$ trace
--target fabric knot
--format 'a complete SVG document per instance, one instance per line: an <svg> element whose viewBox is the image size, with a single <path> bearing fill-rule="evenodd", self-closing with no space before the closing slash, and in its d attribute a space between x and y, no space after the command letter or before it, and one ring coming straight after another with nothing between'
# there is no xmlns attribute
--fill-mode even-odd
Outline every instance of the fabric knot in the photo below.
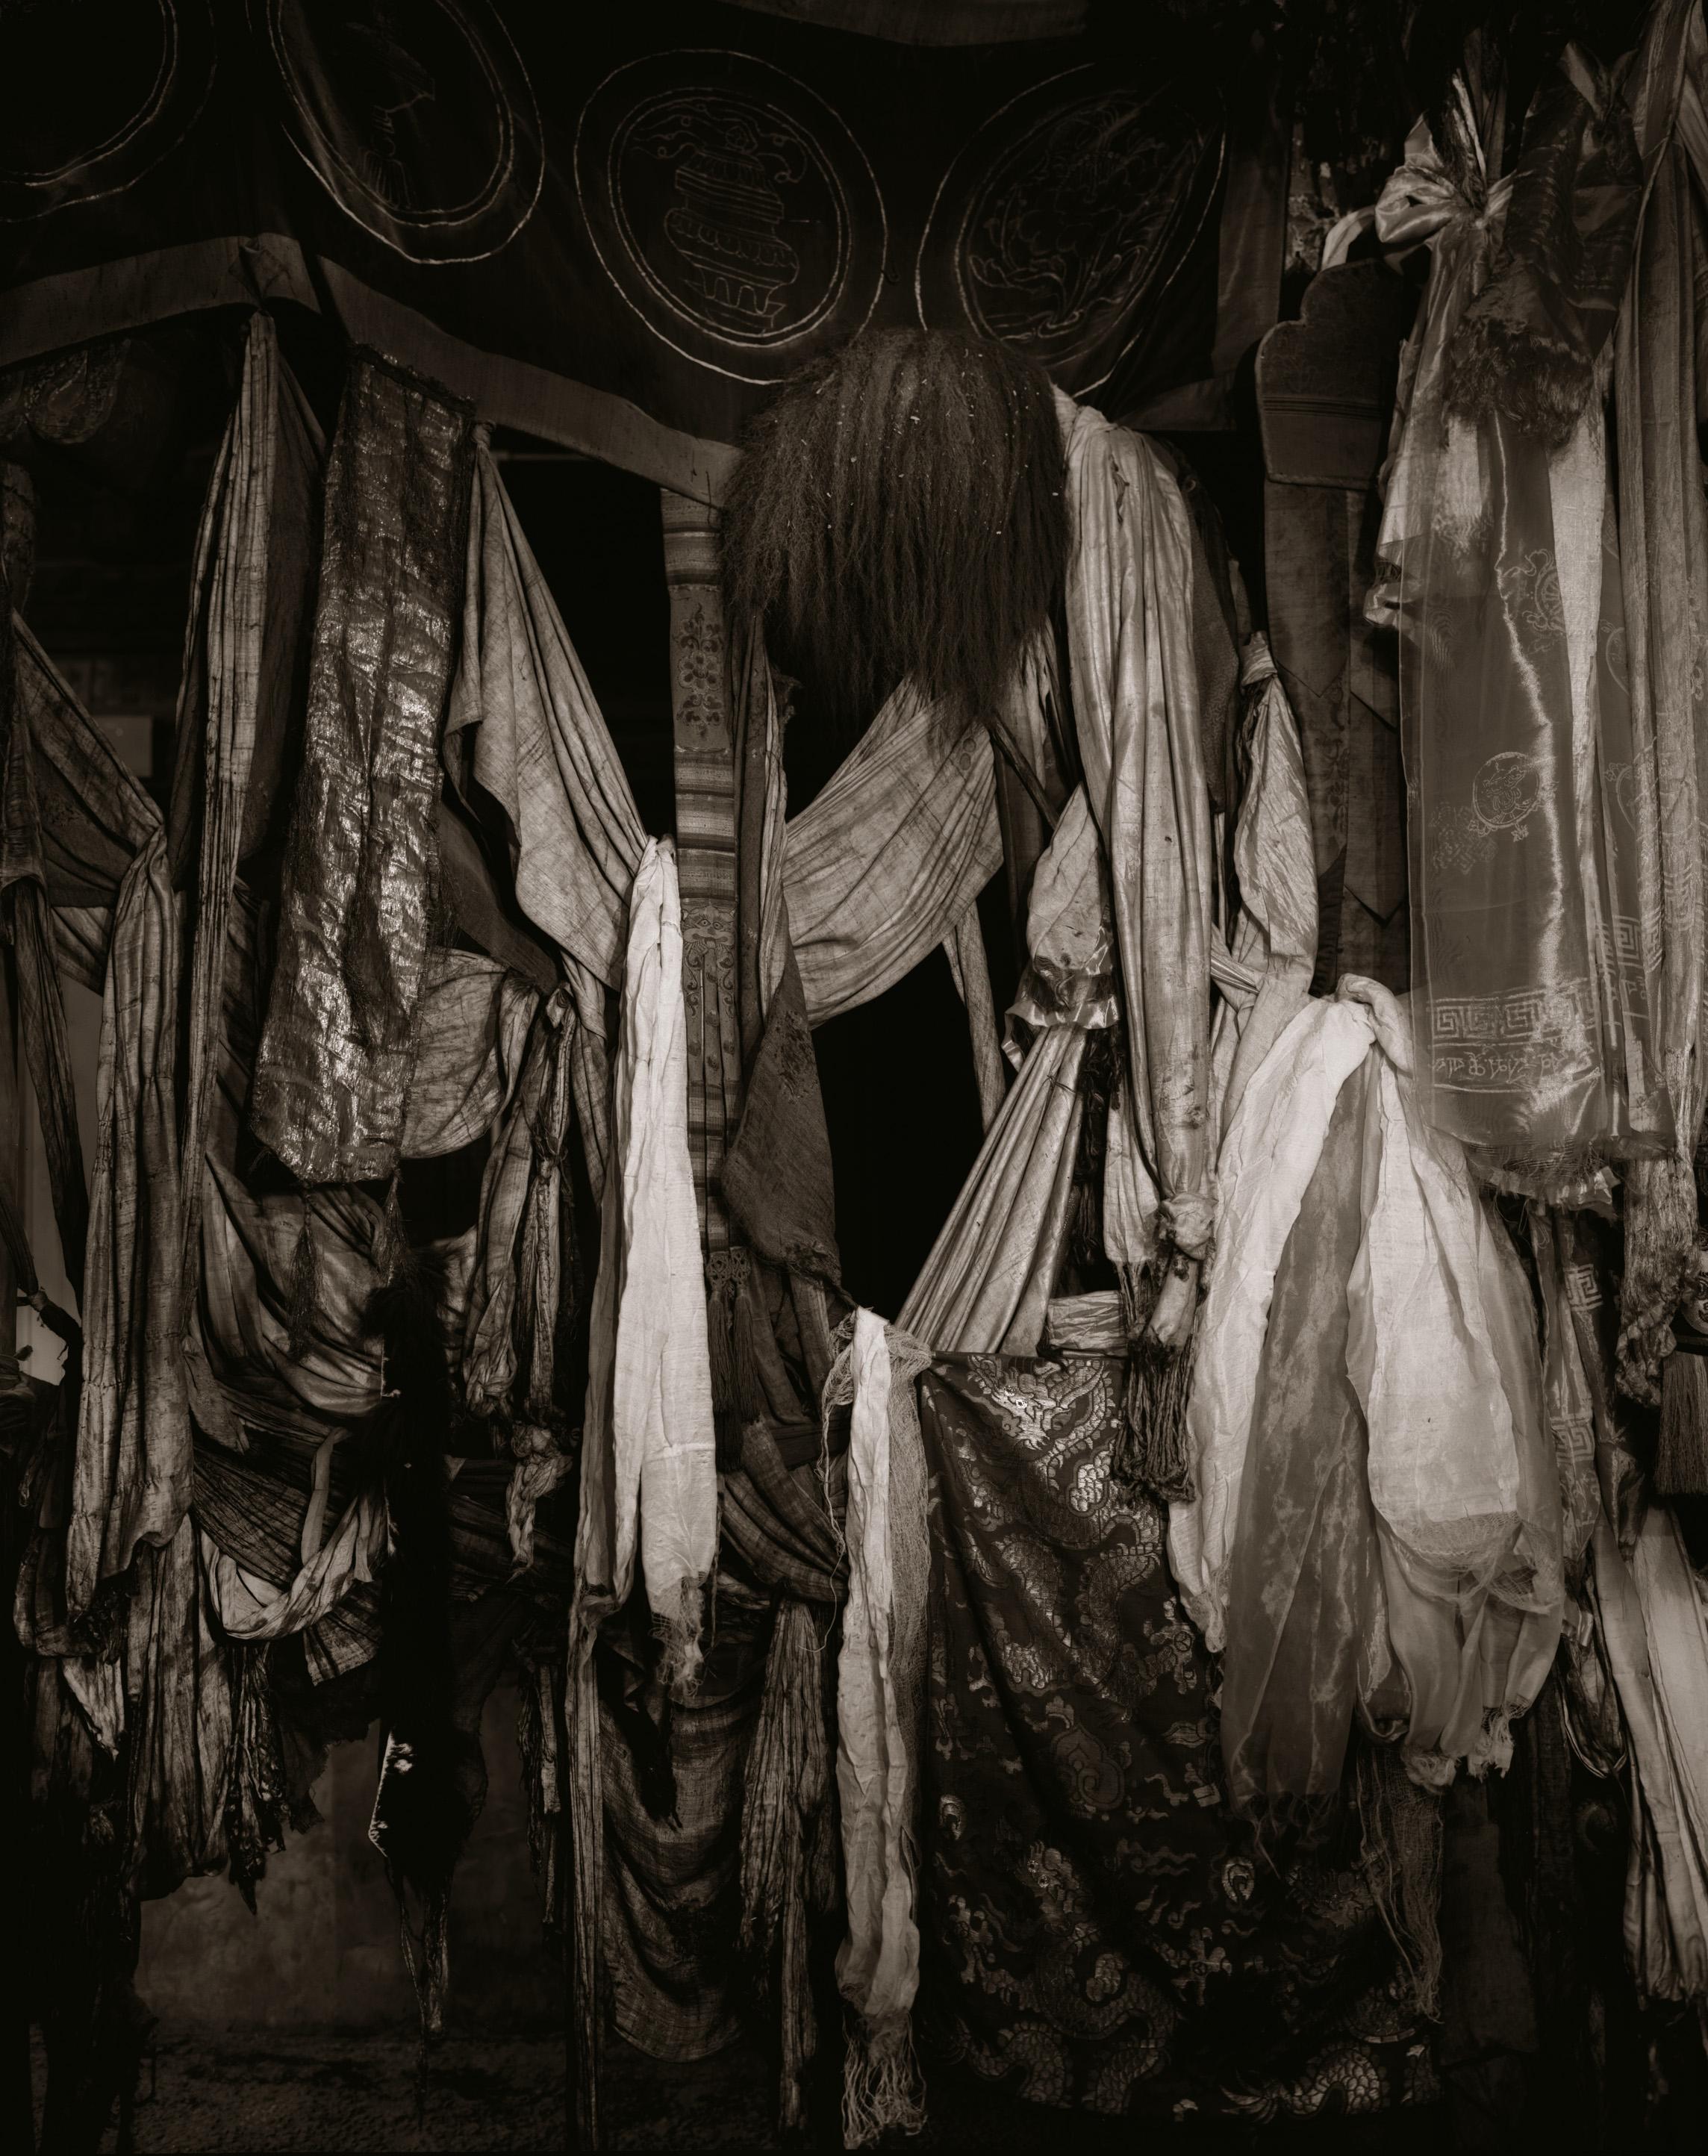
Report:
<svg viewBox="0 0 1708 2156"><path fill-rule="evenodd" d="M1277 677L1278 670L1266 636L1262 631L1254 631L1247 640L1243 650L1240 683L1242 689L1249 690L1258 688Z"/></svg>
<svg viewBox="0 0 1708 2156"><path fill-rule="evenodd" d="M1219 927L1213 922L1210 926L1209 970L1212 982L1236 1010L1244 1011L1251 1008L1263 984L1264 971L1235 957L1228 947Z"/></svg>
<svg viewBox="0 0 1708 2156"><path fill-rule="evenodd" d="M1345 974L1336 986L1336 1000L1361 1005L1368 1015L1377 1045L1398 1072L1410 1076L1414 1063L1412 1029L1406 1013L1393 993L1380 984L1358 975Z"/></svg>
<svg viewBox="0 0 1708 2156"><path fill-rule="evenodd" d="M561 1454L561 1449L554 1434L550 1429L536 1424L515 1424L510 1435L510 1447L513 1456L520 1460L543 1460Z"/></svg>
<svg viewBox="0 0 1708 2156"><path fill-rule="evenodd" d="M1184 1256L1201 1262L1208 1260L1213 1245L1216 1219L1216 1200L1213 1182L1205 1190L1162 1199L1157 1217L1159 1239L1171 1245Z"/></svg>

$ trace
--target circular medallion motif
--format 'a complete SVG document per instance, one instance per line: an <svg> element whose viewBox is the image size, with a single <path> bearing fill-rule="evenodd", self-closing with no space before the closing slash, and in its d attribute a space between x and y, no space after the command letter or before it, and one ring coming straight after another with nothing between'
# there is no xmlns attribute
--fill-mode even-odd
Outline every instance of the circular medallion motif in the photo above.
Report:
<svg viewBox="0 0 1708 2156"><path fill-rule="evenodd" d="M545 168L537 104L519 54L489 0L249 0L252 21L273 60L283 94L285 125L293 145L333 200L358 224L410 260L424 264L480 260L501 250L524 226L539 198Z"/></svg>
<svg viewBox="0 0 1708 2156"><path fill-rule="evenodd" d="M1186 259L1213 198L1222 167L1224 127L1219 101L1212 87L1110 74L1108 68L1085 66L1051 79L1004 106L982 124L952 162L933 203L919 254L915 295L926 327L963 330L1008 342L1047 367L1061 386L1082 393L1105 382Z"/></svg>
<svg viewBox="0 0 1708 2156"><path fill-rule="evenodd" d="M0 220L22 223L65 206L117 192L140 180L182 141L203 109L216 69L213 28L205 0L15 0L0 9Z"/></svg>
<svg viewBox="0 0 1708 2156"><path fill-rule="evenodd" d="M1539 803L1541 789L1540 774L1535 759L1516 752L1505 752L1488 758L1477 773L1472 785L1472 805L1482 825L1489 830L1511 829L1516 840L1525 836L1527 820Z"/></svg>
<svg viewBox="0 0 1708 2156"><path fill-rule="evenodd" d="M590 95L577 129L575 181L596 254L620 295L658 336L684 356L740 381L776 382L819 351L854 334L869 318L880 287L886 237L882 203L872 171L845 124L815 93L780 69L741 54L701 50L655 54L616 69Z"/></svg>

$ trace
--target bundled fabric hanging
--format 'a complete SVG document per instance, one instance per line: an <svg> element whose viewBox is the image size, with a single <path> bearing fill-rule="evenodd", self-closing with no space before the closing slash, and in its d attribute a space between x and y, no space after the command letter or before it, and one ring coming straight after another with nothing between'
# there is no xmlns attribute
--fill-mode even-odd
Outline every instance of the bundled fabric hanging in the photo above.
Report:
<svg viewBox="0 0 1708 2156"><path fill-rule="evenodd" d="M1209 800L1203 759L1197 662L1191 633L1192 525L1177 483L1148 443L1057 393L1066 449L1072 547L1066 588L1072 701L1086 791L1107 862L1126 1022L1124 1081L1111 1121L1111 1171L1105 1179L1105 1247L1117 1271L1132 1351L1129 1396L1133 1471L1144 1488L1167 1499L1189 1491L1184 1426L1202 1276L1212 1253L1215 1199L1210 1110L1210 952L1212 870Z"/></svg>

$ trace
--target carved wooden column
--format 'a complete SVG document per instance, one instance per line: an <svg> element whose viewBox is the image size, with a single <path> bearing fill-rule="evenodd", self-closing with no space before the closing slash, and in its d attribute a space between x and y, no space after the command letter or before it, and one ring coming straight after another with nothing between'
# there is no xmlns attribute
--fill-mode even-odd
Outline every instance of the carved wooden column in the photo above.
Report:
<svg viewBox="0 0 1708 2156"><path fill-rule="evenodd" d="M665 571L669 601L676 834L684 942L684 993L688 1034L690 1142L704 1245L709 1256L729 1248L729 1226L717 1185L724 1156L741 1110L741 1070L736 967L736 852L734 752L718 547L719 513L695 500L661 491Z"/></svg>

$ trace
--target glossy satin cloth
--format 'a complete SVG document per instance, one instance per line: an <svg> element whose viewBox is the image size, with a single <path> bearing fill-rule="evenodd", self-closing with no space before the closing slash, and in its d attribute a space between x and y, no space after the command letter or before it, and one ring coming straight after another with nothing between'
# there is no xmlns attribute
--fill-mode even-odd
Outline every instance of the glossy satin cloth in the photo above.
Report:
<svg viewBox="0 0 1708 2156"><path fill-rule="evenodd" d="M1403 366L1374 599L1400 627L1403 737L1408 778L1417 1081L1423 1114L1526 1188L1582 1201L1602 1160L1659 1148L1672 1118L1654 1050L1660 925L1641 879L1644 773L1633 738L1622 585L1599 393L1592 394L1568 440L1552 450L1498 410L1471 422L1448 411L1446 382L1454 333L1485 280L1516 196L1492 169L1491 118L1460 75L1441 151L1420 126L1377 208L1377 228L1390 247L1428 243L1433 252L1429 285Z"/></svg>
<svg viewBox="0 0 1708 2156"><path fill-rule="evenodd" d="M466 408L374 357L353 359L329 460L323 552L303 753L281 909L278 952L249 1113L254 1132L305 1183L385 1178L396 1168L413 1069L413 1024L428 947L432 831L439 787L439 740L450 680L469 495L470 416Z"/></svg>

